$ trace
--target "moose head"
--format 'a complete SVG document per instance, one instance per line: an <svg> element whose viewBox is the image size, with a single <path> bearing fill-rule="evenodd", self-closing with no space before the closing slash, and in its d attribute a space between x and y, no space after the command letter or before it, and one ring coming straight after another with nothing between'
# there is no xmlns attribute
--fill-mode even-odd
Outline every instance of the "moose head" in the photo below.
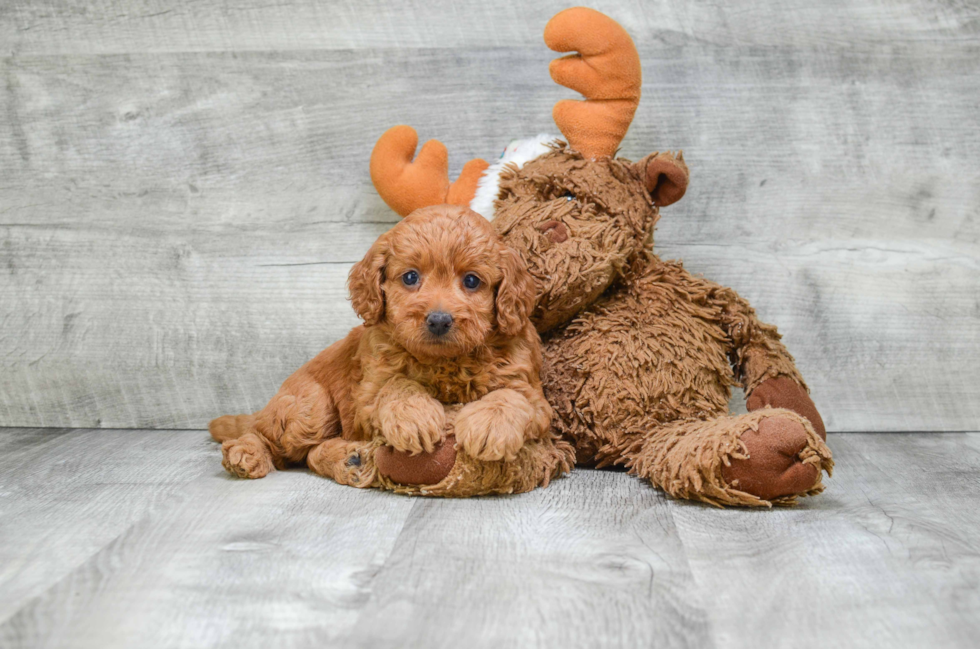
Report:
<svg viewBox="0 0 980 649"><path fill-rule="evenodd" d="M537 304L532 318L541 333L565 322L590 304L652 246L654 226L659 217L659 208L678 201L686 191L689 174L681 153L652 153L636 163L616 156L617 148L629 127L641 95L641 71L638 53L629 35L617 22L594 10L578 7L559 12L547 23L543 38L550 49L572 53L552 61L550 71L553 81L583 94L584 100L559 100L552 115L565 140L546 136L511 143L494 166L478 158L467 163L455 183L449 181L447 149L440 141L429 140L413 161L418 141L414 128L398 125L382 135L371 154L371 178L383 200L402 217L421 207L444 203L465 205L489 219L508 244L521 255L538 282Z"/></svg>

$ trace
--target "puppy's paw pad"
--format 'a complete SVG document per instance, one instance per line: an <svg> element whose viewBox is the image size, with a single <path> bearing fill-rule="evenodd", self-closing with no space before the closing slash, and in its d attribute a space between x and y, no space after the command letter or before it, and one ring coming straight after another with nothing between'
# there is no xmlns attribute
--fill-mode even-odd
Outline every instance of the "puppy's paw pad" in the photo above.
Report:
<svg viewBox="0 0 980 649"><path fill-rule="evenodd" d="M370 472L366 471L366 459L368 452L368 444L361 442L349 442L336 438L327 440L311 450L307 457L308 466L317 474L330 478L341 484L359 487L367 486L371 481Z"/></svg>

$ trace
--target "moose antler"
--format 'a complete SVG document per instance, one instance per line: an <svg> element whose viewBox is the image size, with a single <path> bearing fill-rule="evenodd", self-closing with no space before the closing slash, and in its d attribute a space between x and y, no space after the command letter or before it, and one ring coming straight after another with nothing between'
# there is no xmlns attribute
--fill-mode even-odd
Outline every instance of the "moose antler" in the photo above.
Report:
<svg viewBox="0 0 980 649"><path fill-rule="evenodd" d="M450 184L448 173L448 156L446 147L438 140L429 140L422 147L416 159L412 162L418 142L417 132L411 126L399 125L388 130L378 140L372 152L370 163L370 174L374 185L385 202L398 214L405 216L422 207L447 203L459 205L468 205L475 195L478 180L489 165L483 159L474 159L465 164L458 179Z"/></svg>
<svg viewBox="0 0 980 649"><path fill-rule="evenodd" d="M583 7L575 7L556 14L545 27L544 38L547 47L558 52L578 52L552 61L549 68L553 81L581 93L586 100L561 100L553 108L554 120L571 147L591 159L614 155L631 122L639 101L641 90L641 70L639 57L632 39L618 23L600 12Z"/></svg>

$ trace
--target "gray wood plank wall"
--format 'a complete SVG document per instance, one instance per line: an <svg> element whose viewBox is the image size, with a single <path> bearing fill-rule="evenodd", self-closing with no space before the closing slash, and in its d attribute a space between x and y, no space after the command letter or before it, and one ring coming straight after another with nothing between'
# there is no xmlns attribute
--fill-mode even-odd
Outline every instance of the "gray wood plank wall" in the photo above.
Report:
<svg viewBox="0 0 980 649"><path fill-rule="evenodd" d="M494 157L511 138L556 131L549 113L555 100L572 94L549 81L542 27L565 3L348 1L208 2L7 0L0 13L0 426L201 427L215 414L257 409L296 367L357 323L343 290L347 270L395 219L376 195L366 174L370 148L386 126L405 122L448 145L454 171L471 157ZM657 235L658 252L737 290L783 331L831 430L949 430L980 429L980 8L976 3L837 1L730 2L680 0L620 1L592 4L620 21L636 40L644 66L644 97L621 154L634 160L653 150L683 148L692 169L692 187L683 202L665 210Z"/></svg>

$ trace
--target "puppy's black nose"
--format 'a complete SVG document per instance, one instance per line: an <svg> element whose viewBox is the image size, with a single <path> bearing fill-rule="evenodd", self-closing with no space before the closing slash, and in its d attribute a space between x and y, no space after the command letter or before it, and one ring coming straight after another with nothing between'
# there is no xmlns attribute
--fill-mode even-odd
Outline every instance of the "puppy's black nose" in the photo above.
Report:
<svg viewBox="0 0 980 649"><path fill-rule="evenodd" d="M433 335L440 336L444 335L451 329L453 322L453 317L448 313L437 311L428 314L426 320L427 328Z"/></svg>

